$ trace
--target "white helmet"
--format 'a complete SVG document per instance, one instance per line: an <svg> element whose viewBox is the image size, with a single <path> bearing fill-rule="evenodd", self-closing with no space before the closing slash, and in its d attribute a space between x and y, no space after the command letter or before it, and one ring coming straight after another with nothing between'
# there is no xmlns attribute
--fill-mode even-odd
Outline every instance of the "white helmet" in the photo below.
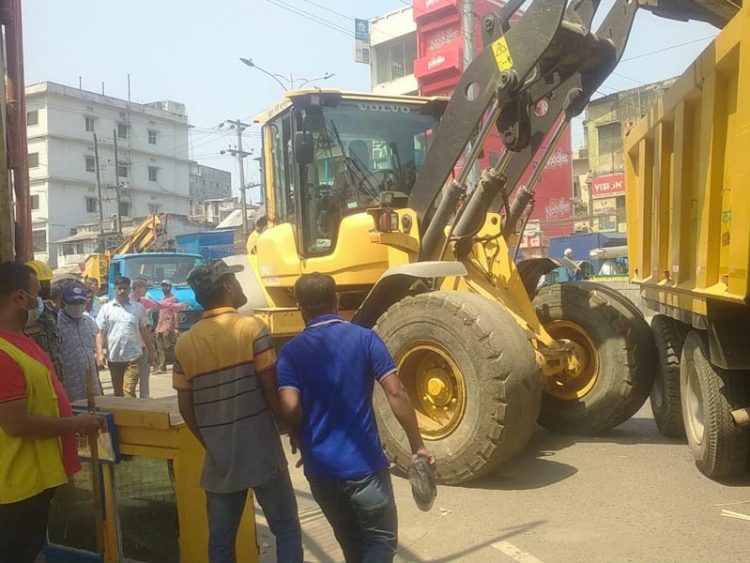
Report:
<svg viewBox="0 0 750 563"><path fill-rule="evenodd" d="M564 256L567 258L571 258L573 254L573 250L570 248L566 248L564 251Z"/></svg>

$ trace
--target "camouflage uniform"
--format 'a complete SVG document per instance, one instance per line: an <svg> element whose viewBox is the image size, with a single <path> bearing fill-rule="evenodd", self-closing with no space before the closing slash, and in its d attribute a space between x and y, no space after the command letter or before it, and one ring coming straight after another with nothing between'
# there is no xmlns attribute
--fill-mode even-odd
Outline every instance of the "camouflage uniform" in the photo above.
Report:
<svg viewBox="0 0 750 563"><path fill-rule="evenodd" d="M63 380L64 376L62 365L62 343L58 327L58 313L51 307L45 303L44 309L37 321L25 330L25 333L33 339L47 354L50 358L55 369L58 379Z"/></svg>

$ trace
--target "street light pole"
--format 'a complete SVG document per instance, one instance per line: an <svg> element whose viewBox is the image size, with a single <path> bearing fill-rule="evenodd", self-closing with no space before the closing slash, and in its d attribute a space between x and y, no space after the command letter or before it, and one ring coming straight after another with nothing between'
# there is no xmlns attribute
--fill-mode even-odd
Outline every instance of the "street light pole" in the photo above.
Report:
<svg viewBox="0 0 750 563"><path fill-rule="evenodd" d="M321 80L326 80L336 75L332 73L326 73L326 74L320 77L315 78L311 79L300 79L301 83L296 87L301 88L307 84L313 82Z"/></svg>
<svg viewBox="0 0 750 563"><path fill-rule="evenodd" d="M273 73L255 64L252 59L240 57L240 61L247 66L258 70L270 77L280 85L284 91L295 89L295 79L291 73L288 77L275 73ZM301 83L296 87L299 88L309 83L321 80L327 80L336 75L335 74L326 72L324 75L316 78L308 79L297 79Z"/></svg>
<svg viewBox="0 0 750 563"><path fill-rule="evenodd" d="M288 80L287 78L281 75L270 72L257 65L250 59L240 57L240 61L249 67L254 68L260 71L269 76L277 82L284 90L288 89L286 85L280 79Z"/></svg>

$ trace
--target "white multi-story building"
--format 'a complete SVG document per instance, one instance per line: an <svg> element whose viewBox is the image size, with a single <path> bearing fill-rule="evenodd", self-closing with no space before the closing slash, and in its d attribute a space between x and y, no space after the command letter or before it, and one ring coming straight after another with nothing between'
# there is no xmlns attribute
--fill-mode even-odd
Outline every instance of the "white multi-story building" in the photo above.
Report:
<svg viewBox="0 0 750 563"><path fill-rule="evenodd" d="M409 6L371 20L370 56L371 70L371 83L373 92L397 95L416 95L418 91L418 83L414 73L414 61L417 55L417 27L414 20L412 8Z"/></svg>
<svg viewBox="0 0 750 563"><path fill-rule="evenodd" d="M168 101L140 104L50 82L26 86L27 124L32 214L35 257L57 267L57 242L74 234L79 225L99 221L99 199L96 180L94 133L97 137L103 215L107 220L117 214L123 217L144 217L150 213L167 212L188 216L190 204L189 177L189 124L184 104ZM115 185L121 186L120 208L117 208ZM117 169L115 165L114 136L118 138Z"/></svg>

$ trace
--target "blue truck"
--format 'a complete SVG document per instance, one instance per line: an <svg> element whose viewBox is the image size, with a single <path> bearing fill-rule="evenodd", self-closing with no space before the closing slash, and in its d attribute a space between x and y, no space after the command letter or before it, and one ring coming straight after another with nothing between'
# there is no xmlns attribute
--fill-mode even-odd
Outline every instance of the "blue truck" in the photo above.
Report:
<svg viewBox="0 0 750 563"><path fill-rule="evenodd" d="M626 233L611 232L596 232L594 233L585 233L555 237L551 238L548 253L548 257L559 258L563 258L565 249L570 248L573 252L573 262L586 261L591 262L593 273L598 273L603 265L603 260L590 257L591 250L613 247L619 247L627 245L627 237Z"/></svg>
<svg viewBox="0 0 750 563"><path fill-rule="evenodd" d="M235 238L235 232L231 229L225 229L223 230L212 230L189 234L178 235L175 238L176 247L179 252L186 253L200 254L206 260L210 260L221 259L236 254L234 246Z"/></svg>
<svg viewBox="0 0 750 563"><path fill-rule="evenodd" d="M134 280L139 278L146 279L149 297L157 302L164 297L159 283L166 278L172 282L172 294L182 303L187 303L188 307L178 313L178 328L182 331L187 330L201 318L202 308L197 302L193 291L187 283L187 276L193 268L203 263L204 259L200 254L192 253L160 252L147 252L117 255L113 255L109 265L108 280L108 296L110 300L114 299L114 284L117 279L124 276Z"/></svg>

